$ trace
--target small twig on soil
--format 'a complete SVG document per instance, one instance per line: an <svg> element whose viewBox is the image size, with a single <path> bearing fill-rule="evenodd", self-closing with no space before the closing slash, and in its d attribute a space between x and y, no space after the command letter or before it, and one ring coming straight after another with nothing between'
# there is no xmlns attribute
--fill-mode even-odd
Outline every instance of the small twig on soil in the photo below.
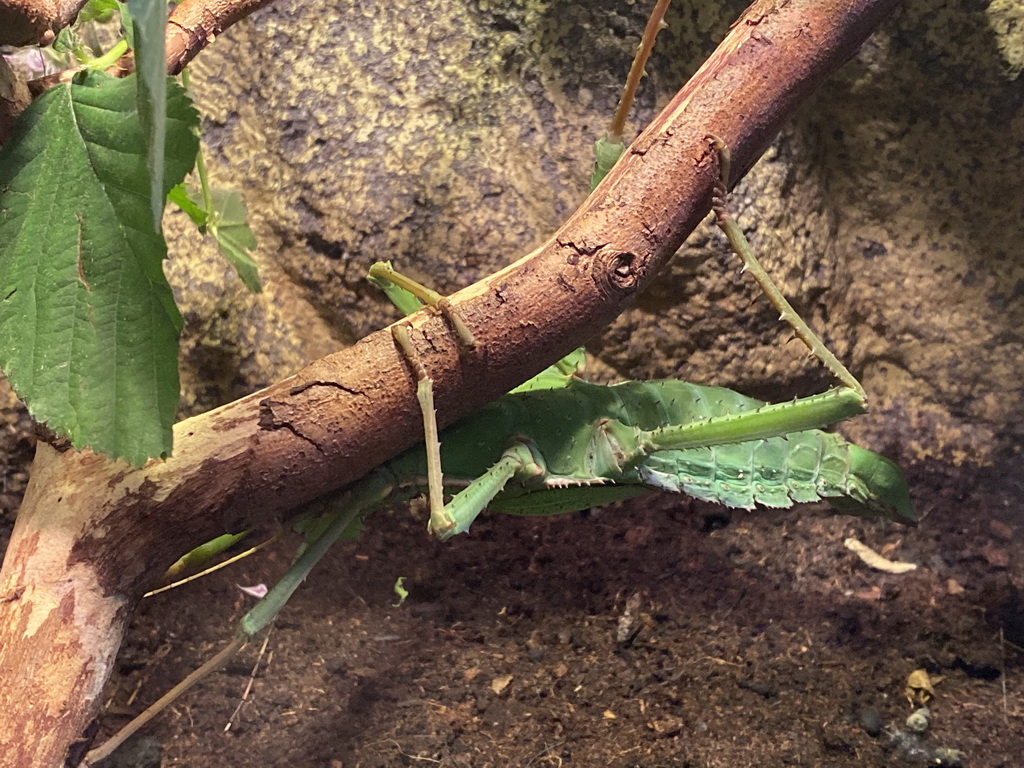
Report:
<svg viewBox="0 0 1024 768"><path fill-rule="evenodd" d="M441 763L441 760L419 755L412 755L403 751L402 745L396 739L384 739L376 744L394 744L399 754L403 757L409 760L436 763Z"/></svg>
<svg viewBox="0 0 1024 768"><path fill-rule="evenodd" d="M1001 626L999 632L1000 644L1001 678L1004 718L1004 723L1008 725L1008 703L1006 679L1005 654L1004 629Z"/></svg>
<svg viewBox="0 0 1024 768"><path fill-rule="evenodd" d="M529 768L538 760L546 756L551 754L554 749L565 743L565 740L561 740L549 745L545 745L544 749L533 757L526 763L524 764L523 768ZM559 763L560 766L562 762L561 758L555 756Z"/></svg>
<svg viewBox="0 0 1024 768"><path fill-rule="evenodd" d="M268 631L262 644L245 689L239 702L229 719L224 728L224 732L229 731L240 715L243 708L247 702L256 678L263 656L266 651L269 641L270 632ZM267 663L268 667L272 658L272 653Z"/></svg>
<svg viewBox="0 0 1024 768"><path fill-rule="evenodd" d="M197 682L226 663L245 643L245 638L239 634L232 643L201 666L164 695L110 739L88 753L83 761L83 765L92 766L106 759L121 745L177 698L181 692L187 691Z"/></svg>

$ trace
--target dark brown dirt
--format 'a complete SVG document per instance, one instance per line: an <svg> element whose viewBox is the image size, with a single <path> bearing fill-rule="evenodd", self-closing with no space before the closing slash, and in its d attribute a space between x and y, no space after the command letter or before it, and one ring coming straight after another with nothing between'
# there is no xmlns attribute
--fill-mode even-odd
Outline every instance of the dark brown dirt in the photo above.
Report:
<svg viewBox="0 0 1024 768"><path fill-rule="evenodd" d="M403 509L374 516L361 540L336 548L284 610L270 636L263 666L232 730L223 732L245 689L257 649L251 647L144 731L149 748L162 744L164 766L474 766L722 767L934 765L1019 766L1024 745L1024 520L1016 492L1002 498L917 477L911 479L924 520L918 529L827 515L822 508L745 514L656 495L616 508L544 520L487 516L468 534L442 546L426 538L423 520ZM289 547L283 547L145 603L125 646L102 732L119 726L225 644L249 599L233 585L272 581L288 565ZM936 679L931 726L922 738L907 735L906 678L920 668ZM892 558L920 563L917 571L897 576L870 569L842 545L851 534ZM411 596L397 608L392 586L403 575Z"/></svg>

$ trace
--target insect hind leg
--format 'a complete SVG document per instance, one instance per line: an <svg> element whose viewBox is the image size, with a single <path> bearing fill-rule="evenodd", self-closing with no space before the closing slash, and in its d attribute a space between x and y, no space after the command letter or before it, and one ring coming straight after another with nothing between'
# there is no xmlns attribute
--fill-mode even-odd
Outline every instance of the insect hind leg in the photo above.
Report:
<svg viewBox="0 0 1024 768"><path fill-rule="evenodd" d="M861 384L824 344L800 316L784 296L758 261L749 242L736 222L731 216L727 206L728 186L730 170L730 154L727 146L721 138L713 135L707 135L719 156L720 177L715 186L712 204L717 224L726 236L732 249L743 261L745 270L751 273L772 305L779 311L781 319L787 322L812 353L845 387L854 390L862 399L866 400L865 392Z"/></svg>

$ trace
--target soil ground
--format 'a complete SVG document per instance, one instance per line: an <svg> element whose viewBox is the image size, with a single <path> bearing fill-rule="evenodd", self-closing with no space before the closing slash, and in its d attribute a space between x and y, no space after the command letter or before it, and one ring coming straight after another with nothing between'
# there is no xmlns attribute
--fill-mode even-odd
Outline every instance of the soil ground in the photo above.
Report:
<svg viewBox="0 0 1024 768"><path fill-rule="evenodd" d="M291 601L271 632L260 672L230 731L223 730L242 699L259 646L251 647L146 728L138 747L150 755L120 765L355 767L416 766L556 768L593 765L601 768L957 765L1019 767L1024 747L1024 525L1018 491L981 495L982 481L961 489L921 476L911 478L923 522L916 529L829 515L824 508L740 514L659 495L584 514L538 519L487 516L468 534L443 545L427 539L423 518L403 508L371 517L362 539L336 548ZM287 566L291 544L145 602L125 643L100 740L224 645L250 601L234 585L270 582ZM912 735L905 722L914 709L905 695L907 677L924 669L934 684L930 726L922 736ZM919 569L900 576L872 570L842 545L849 535ZM398 607L392 586L403 575L410 597Z"/></svg>

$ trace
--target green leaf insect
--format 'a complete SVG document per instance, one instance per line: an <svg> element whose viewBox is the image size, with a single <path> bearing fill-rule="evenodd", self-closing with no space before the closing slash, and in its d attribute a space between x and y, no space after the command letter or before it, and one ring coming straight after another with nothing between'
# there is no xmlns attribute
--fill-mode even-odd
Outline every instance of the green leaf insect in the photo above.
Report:
<svg viewBox="0 0 1024 768"><path fill-rule="evenodd" d="M433 525L441 539L466 531L484 507L519 515L544 515L574 511L657 490L680 493L735 508L751 509L756 505L779 508L825 499L845 513L910 522L914 519L907 488L897 467L886 459L816 428L862 412L862 401L854 391L842 388L792 402L772 406L725 389L672 380L601 385L569 376L555 366L540 375L550 381L563 380L565 385L510 393L441 433L441 456L446 490L459 492L446 507L447 522ZM418 447L375 471L398 498L420 493L427 471L425 450Z"/></svg>
<svg viewBox="0 0 1024 768"><path fill-rule="evenodd" d="M260 293L262 288L257 265L250 253L257 245L256 239L248 225L246 210L239 191L208 187L204 190L190 191L185 184L179 184L168 193L168 200L175 204L185 212L201 232L212 236L221 254L235 270L245 286L253 293ZM209 195L210 210L206 209L205 194Z"/></svg>

